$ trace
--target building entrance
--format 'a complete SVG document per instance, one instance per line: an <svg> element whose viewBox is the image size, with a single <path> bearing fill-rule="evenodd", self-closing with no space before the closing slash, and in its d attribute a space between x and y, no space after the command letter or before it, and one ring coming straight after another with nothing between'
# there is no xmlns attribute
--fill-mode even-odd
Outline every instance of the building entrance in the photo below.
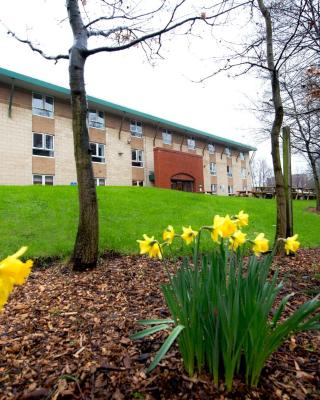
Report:
<svg viewBox="0 0 320 400"><path fill-rule="evenodd" d="M181 180L171 179L171 189L183 191L189 192L193 192L194 182L195 181L189 180Z"/></svg>

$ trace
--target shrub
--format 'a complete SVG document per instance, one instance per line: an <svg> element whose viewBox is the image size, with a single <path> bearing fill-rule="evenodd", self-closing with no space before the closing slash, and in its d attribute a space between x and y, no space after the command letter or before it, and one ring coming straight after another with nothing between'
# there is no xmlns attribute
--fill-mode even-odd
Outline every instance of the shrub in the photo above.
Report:
<svg viewBox="0 0 320 400"><path fill-rule="evenodd" d="M262 232L252 241L246 239L246 234L240 230L248 224L248 215L241 212L235 217L214 217L213 225L200 228L199 232L184 227L182 235L176 235L171 225L164 232L163 237L165 241L161 244L152 237L145 236L143 241L139 241L141 254L147 253L151 256L162 258L163 248L171 243L175 237L180 236L188 244L193 243L193 259L185 258L178 270L172 276L167 270L169 282L162 285L162 291L173 319L161 320L146 320L137 322L150 327L133 335L131 339L139 339L161 330L172 330L148 369L149 372L156 367L176 339L183 360L184 368L190 376L207 370L212 376L216 385L223 375L227 390L231 390L235 374L243 374L247 384L256 386L263 368L268 358L281 344L292 333L309 329L320 329L319 312L320 302L318 297L304 304L287 319L281 319L287 302L293 294L284 297L274 311L274 304L283 284L278 282L277 272L270 278L270 269L274 253L269 251L269 243ZM214 242L212 253L202 255L199 251L202 231L209 231ZM285 240L285 248L287 253L298 250L299 244L296 235ZM244 258L249 246L255 254Z"/></svg>

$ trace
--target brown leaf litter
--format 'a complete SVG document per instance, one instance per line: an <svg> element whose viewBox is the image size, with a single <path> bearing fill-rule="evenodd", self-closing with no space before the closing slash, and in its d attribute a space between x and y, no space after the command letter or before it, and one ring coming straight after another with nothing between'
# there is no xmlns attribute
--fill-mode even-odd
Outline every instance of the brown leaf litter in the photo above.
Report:
<svg viewBox="0 0 320 400"><path fill-rule="evenodd" d="M184 371L178 349L174 346L156 369L149 375L145 371L156 351L164 341L166 335L161 332L139 341L130 341L129 336L138 330L137 319L169 317L159 286L166 278L160 262L134 256L111 256L101 260L100 265L94 270L84 273L74 273L66 266L57 264L45 269L35 269L24 286L16 288L0 318L0 399L22 399L26 400L47 399L143 399L147 400L160 399L320 399L320 332L305 332L289 338L271 358L264 369L258 388L248 388L239 378L235 382L233 392L226 393L222 382L218 388L214 386L210 377L205 374L190 378ZM291 300L288 308L290 312L300 304L319 293L320 283L320 249L300 250L297 256L275 261L285 282L283 293L295 291L295 295Z"/></svg>

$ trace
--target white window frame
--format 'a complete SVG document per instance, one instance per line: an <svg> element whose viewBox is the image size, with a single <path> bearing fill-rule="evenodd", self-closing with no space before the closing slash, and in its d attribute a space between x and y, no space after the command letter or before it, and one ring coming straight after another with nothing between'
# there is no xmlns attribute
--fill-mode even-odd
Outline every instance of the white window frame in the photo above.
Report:
<svg viewBox="0 0 320 400"><path fill-rule="evenodd" d="M228 177L232 177L233 176L232 171L232 166L227 165L227 175Z"/></svg>
<svg viewBox="0 0 320 400"><path fill-rule="evenodd" d="M38 174L34 173L36 174L32 174L32 181L33 185L37 185L34 182L34 177L36 176L40 176L42 180L41 186L53 186L54 184L54 175L46 174L42 175L44 174ZM46 185L46 177L50 177L51 178L52 176L52 185Z"/></svg>
<svg viewBox="0 0 320 400"><path fill-rule="evenodd" d="M49 96L41 93L36 92L32 92L32 114L35 115L47 118L54 118L54 98L53 96ZM36 107L34 105L34 97L35 95L43 97L42 98L42 102L43 106L42 108ZM46 105L46 99L48 98L52 99L52 110L48 110L45 105Z"/></svg>
<svg viewBox="0 0 320 400"><path fill-rule="evenodd" d="M162 131L162 138L163 144L172 145L172 132L170 130L164 129Z"/></svg>
<svg viewBox="0 0 320 400"><path fill-rule="evenodd" d="M88 126L91 128L100 129L104 130L105 128L105 113L102 111L94 109L88 109L87 116L88 122ZM95 118L94 119L90 119L90 114L95 114ZM100 117L103 121L104 122L100 122L99 119ZM102 117L98 114L102 113Z"/></svg>
<svg viewBox="0 0 320 400"><path fill-rule="evenodd" d="M245 157L243 152L240 152L239 155L239 159L243 161L245 160Z"/></svg>
<svg viewBox="0 0 320 400"><path fill-rule="evenodd" d="M97 177L94 178L95 184L97 186L106 186L106 178L95 178ZM101 184L100 180L101 182L103 179L104 183L102 184Z"/></svg>
<svg viewBox="0 0 320 400"><path fill-rule="evenodd" d="M131 152L132 156L131 157L132 163L132 167L143 168L144 166L144 151L139 149L132 149ZM141 165L134 165L134 163L139 164ZM141 155L141 159L139 159L140 157Z"/></svg>
<svg viewBox="0 0 320 400"><path fill-rule="evenodd" d="M218 189L218 185L216 184L211 184L211 192L216 194Z"/></svg>
<svg viewBox="0 0 320 400"><path fill-rule="evenodd" d="M210 175L215 176L217 175L217 167L215 162L210 162L209 167Z"/></svg>
<svg viewBox="0 0 320 400"><path fill-rule="evenodd" d="M225 147L225 153L228 158L232 157L231 156L231 149L229 147Z"/></svg>
<svg viewBox="0 0 320 400"><path fill-rule="evenodd" d="M32 155L36 157L46 157L53 158L54 156L54 135L44 133L34 132L32 134ZM34 135L41 135L42 137L42 147L35 147L34 144ZM46 147L46 138L47 136L52 137L52 149ZM44 155L34 154L34 150L35 152L36 150L52 152L52 155Z"/></svg>
<svg viewBox="0 0 320 400"><path fill-rule="evenodd" d="M241 168L240 173L241 179L246 179L246 168Z"/></svg>
<svg viewBox="0 0 320 400"><path fill-rule="evenodd" d="M141 138L143 136L142 123L141 121L135 120L131 120L130 123L130 131L132 136Z"/></svg>
<svg viewBox="0 0 320 400"><path fill-rule="evenodd" d="M214 154L215 152L215 145L211 143L209 143L208 146L208 151L210 154Z"/></svg>
<svg viewBox="0 0 320 400"><path fill-rule="evenodd" d="M105 144L93 142L90 142L90 146L92 162L95 163L104 163L106 162L105 153ZM100 145L102 149L103 147L103 156L99 156L99 149ZM92 145L96 146L95 147L95 152L94 154L91 148ZM99 160L95 160L93 159L94 157Z"/></svg>
<svg viewBox="0 0 320 400"><path fill-rule="evenodd" d="M189 150L195 150L196 148L196 143L195 138L191 137L192 138L188 138L187 141L187 146Z"/></svg>
<svg viewBox="0 0 320 400"><path fill-rule="evenodd" d="M228 195L233 194L234 194L233 185L228 185Z"/></svg>

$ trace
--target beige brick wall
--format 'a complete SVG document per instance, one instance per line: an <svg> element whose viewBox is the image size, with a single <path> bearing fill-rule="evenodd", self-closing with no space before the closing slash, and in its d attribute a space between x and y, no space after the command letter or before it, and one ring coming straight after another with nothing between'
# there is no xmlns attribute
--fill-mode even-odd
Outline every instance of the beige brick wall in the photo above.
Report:
<svg viewBox="0 0 320 400"><path fill-rule="evenodd" d="M34 174L49 175L55 175L55 159L52 157L46 157L32 156L32 173Z"/></svg>
<svg viewBox="0 0 320 400"><path fill-rule="evenodd" d="M122 132L120 140L119 139L119 129L115 128L115 129L109 127L107 130L107 139L106 137L107 144L106 149L107 171L107 185L122 186L132 186L131 157L131 135L127 132ZM107 120L111 121L109 118Z"/></svg>
<svg viewBox="0 0 320 400"><path fill-rule="evenodd" d="M0 185L28 185L32 184L32 115L29 109L12 106L12 118L8 118L8 105L6 104L0 103L0 161Z"/></svg>
<svg viewBox="0 0 320 400"><path fill-rule="evenodd" d="M93 173L95 178L106 178L107 174L106 168L106 164L104 163L93 163Z"/></svg>
<svg viewBox="0 0 320 400"><path fill-rule="evenodd" d="M32 128L33 132L35 132L53 134L55 133L55 119L53 118L44 117L42 116L32 115Z"/></svg>
<svg viewBox="0 0 320 400"><path fill-rule="evenodd" d="M54 184L57 185L70 185L71 182L77 182L76 174L76 170L74 158L73 136L72 131L72 123L70 119L61 117L55 117L55 170L56 172Z"/></svg>

